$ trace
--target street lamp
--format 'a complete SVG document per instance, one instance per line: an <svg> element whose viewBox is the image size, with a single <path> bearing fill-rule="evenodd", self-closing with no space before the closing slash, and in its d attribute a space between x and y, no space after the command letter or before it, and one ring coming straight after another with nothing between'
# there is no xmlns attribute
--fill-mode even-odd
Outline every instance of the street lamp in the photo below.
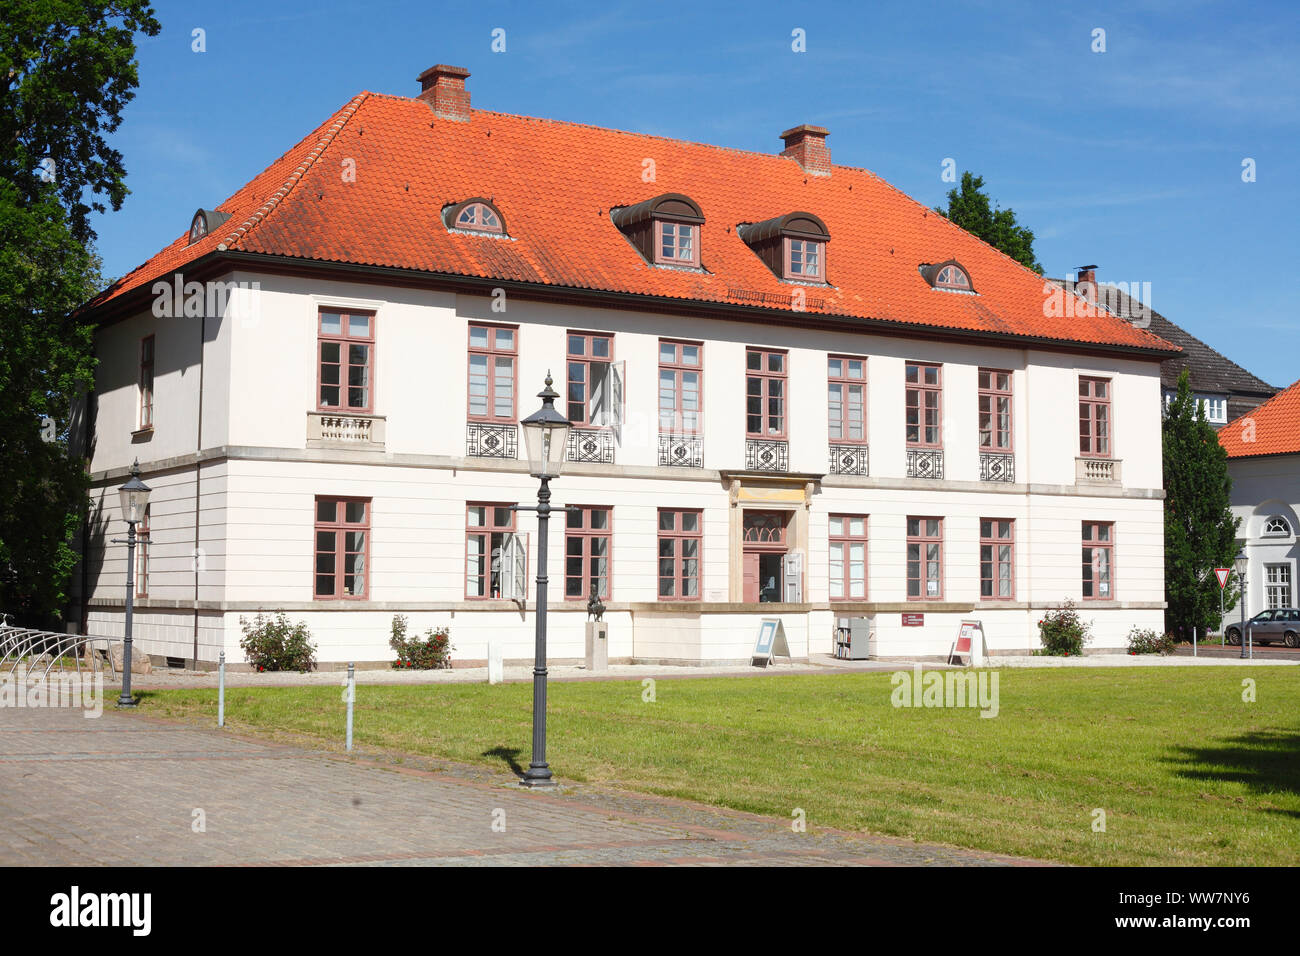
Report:
<svg viewBox="0 0 1300 956"><path fill-rule="evenodd" d="M1241 606L1241 626L1240 635L1241 652L1240 657L1244 660L1247 656L1246 613L1246 596L1245 592L1246 576L1248 568L1248 558L1243 548L1234 559L1234 567L1237 573L1239 582Z"/></svg>
<svg viewBox="0 0 1300 956"><path fill-rule="evenodd" d="M546 759L547 670L546 666L548 525L551 510L549 481L560 476L565 460L567 439L572 423L553 406L559 395L552 389L553 381L548 371L544 390L537 394L544 402L539 410L521 421L521 425L531 476L541 480L536 508L520 506L515 510L536 510L538 517L537 585L533 706L532 760L520 783L529 787L549 787L555 784Z"/></svg>
<svg viewBox="0 0 1300 956"><path fill-rule="evenodd" d="M131 694L132 637L136 534L136 525L143 520L151 491L140 479L139 463L136 458L131 470L131 478L119 488L122 515L128 526L128 539L113 539L115 543L127 543L128 555L126 587L124 656L122 691L116 704L118 708L135 707L137 702Z"/></svg>

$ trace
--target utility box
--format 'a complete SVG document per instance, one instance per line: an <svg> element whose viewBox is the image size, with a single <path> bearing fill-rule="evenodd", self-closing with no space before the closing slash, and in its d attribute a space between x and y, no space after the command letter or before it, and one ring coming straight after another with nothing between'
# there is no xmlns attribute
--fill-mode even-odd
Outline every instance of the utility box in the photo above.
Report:
<svg viewBox="0 0 1300 956"><path fill-rule="evenodd" d="M608 624L602 621L588 621L585 626L586 646L586 670L601 672L608 670Z"/></svg>
<svg viewBox="0 0 1300 956"><path fill-rule="evenodd" d="M864 660L875 656L876 648L874 617L843 617L836 620L834 644L834 658L850 660Z"/></svg>

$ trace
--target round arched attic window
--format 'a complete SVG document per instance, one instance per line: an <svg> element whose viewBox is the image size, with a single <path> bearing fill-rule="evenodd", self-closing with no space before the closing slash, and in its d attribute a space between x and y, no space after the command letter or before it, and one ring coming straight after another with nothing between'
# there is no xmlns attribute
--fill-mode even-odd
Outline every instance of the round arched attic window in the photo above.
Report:
<svg viewBox="0 0 1300 956"><path fill-rule="evenodd" d="M446 222L448 228L497 235L505 234L504 220L499 211L488 201L481 199L472 199L449 207Z"/></svg>
<svg viewBox="0 0 1300 956"><path fill-rule="evenodd" d="M188 240L191 244L202 238L207 233L207 224L206 217L202 211L198 211L194 216L190 227Z"/></svg>
<svg viewBox="0 0 1300 956"><path fill-rule="evenodd" d="M934 284L935 288L957 291L971 291L971 286L969 278L965 272L956 265L948 264L941 268L935 278Z"/></svg>
<svg viewBox="0 0 1300 956"><path fill-rule="evenodd" d="M1262 536L1269 537L1289 537L1292 532L1288 521L1283 517L1279 515L1274 515L1267 519L1263 529Z"/></svg>

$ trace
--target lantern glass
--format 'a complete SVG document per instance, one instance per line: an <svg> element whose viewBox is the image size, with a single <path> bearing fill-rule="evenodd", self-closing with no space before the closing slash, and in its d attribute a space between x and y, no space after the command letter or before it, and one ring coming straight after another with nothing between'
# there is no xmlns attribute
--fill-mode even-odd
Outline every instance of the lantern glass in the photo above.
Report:
<svg viewBox="0 0 1300 956"><path fill-rule="evenodd" d="M143 520L151 491L136 475L126 482L119 490L123 520L130 525L138 524Z"/></svg>
<svg viewBox="0 0 1300 956"><path fill-rule="evenodd" d="M1234 567L1240 581L1244 581L1248 566L1248 559L1244 551L1240 551L1234 560Z"/></svg>
<svg viewBox="0 0 1300 956"><path fill-rule="evenodd" d="M539 478L555 478L559 476L565 463L567 439L571 427L569 422L562 418L538 420L540 414L526 419L521 423L524 436L525 447L529 462L530 474Z"/></svg>

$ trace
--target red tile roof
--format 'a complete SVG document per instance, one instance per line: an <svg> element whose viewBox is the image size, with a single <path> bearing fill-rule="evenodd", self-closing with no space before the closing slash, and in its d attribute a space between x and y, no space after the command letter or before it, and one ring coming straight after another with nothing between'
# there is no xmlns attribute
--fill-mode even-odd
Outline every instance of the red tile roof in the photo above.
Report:
<svg viewBox="0 0 1300 956"><path fill-rule="evenodd" d="M805 312L925 327L1170 352L1177 347L1109 313L1093 316L1045 315L1045 280L865 170L835 165L830 176L808 175L793 159L575 124L472 109L468 123L436 119L427 102L364 92L216 209L232 214L226 223L192 246L183 235L93 301L94 308L153 281L214 250L227 250L731 305L749 302L793 312L792 284L780 282L738 235L735 227L802 209L820 216L830 230L827 273L833 288L806 288ZM701 272L649 266L611 221L610 210L669 192L686 193L703 209ZM474 196L491 196L509 225L509 239L448 232L440 216L443 206ZM919 273L919 265L957 259L969 270L978 296L932 290ZM643 182L644 159L654 159L656 182ZM355 161L355 182L342 179L348 159ZM189 208L176 216L188 226Z"/></svg>
<svg viewBox="0 0 1300 956"><path fill-rule="evenodd" d="M1219 432L1219 440L1231 458L1300 453L1300 380L1276 395L1255 409L1224 426Z"/></svg>

